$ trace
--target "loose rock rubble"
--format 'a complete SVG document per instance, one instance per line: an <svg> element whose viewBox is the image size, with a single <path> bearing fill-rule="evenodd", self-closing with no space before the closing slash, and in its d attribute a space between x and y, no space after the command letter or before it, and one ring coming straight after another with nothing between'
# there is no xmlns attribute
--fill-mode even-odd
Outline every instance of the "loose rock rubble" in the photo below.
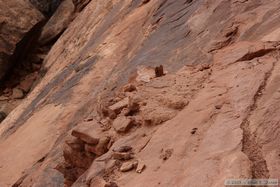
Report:
<svg viewBox="0 0 280 187"><path fill-rule="evenodd" d="M110 136L106 135L103 135L101 130L97 123L92 121L88 122L84 122L79 125L72 130L72 136L65 142L64 151L64 156L65 162L61 164L58 168L65 176L65 185L69 185L76 181L89 167L94 159L102 155L108 151L109 147L110 140Z"/></svg>
<svg viewBox="0 0 280 187"><path fill-rule="evenodd" d="M127 162L123 163L121 167L120 166L120 171L123 172L127 172L135 168L136 166L137 168L138 162L136 161L129 161L131 162Z"/></svg>
<svg viewBox="0 0 280 187"><path fill-rule="evenodd" d="M137 79L123 86L112 100L106 104L107 101L100 103L98 110L99 117L89 117L80 124L75 127L72 132L72 136L80 140L80 143L74 143L70 144L73 150L80 151L77 155L83 154L87 156L91 162L106 162L107 166L103 168L106 175L102 176L106 182L113 180L119 175L118 172L127 172L135 169L135 173L142 173L146 167L146 164L135 156L135 151L132 146L126 145L115 147L114 144L117 140L135 133L142 128L149 128L158 125L175 117L178 112L184 108L192 97L200 88L203 81L208 77L211 70L208 65L204 65L202 69L200 65L188 72L180 73L176 76L163 74L163 66L153 69L153 73L158 72L158 76L146 83L142 85L142 81ZM169 149L162 152L161 159L166 160L171 157L173 150ZM70 164L72 168L79 167L75 162L65 163ZM197 77L197 79L192 79L192 83L188 81L188 76ZM81 175L77 171L77 175L70 180L74 181ZM89 162L85 162L86 168L90 168ZM109 154L106 159L102 159L103 155ZM68 176L69 171L65 170L64 174ZM109 147L114 147L111 151ZM190 85L193 89L189 89Z"/></svg>
<svg viewBox="0 0 280 187"><path fill-rule="evenodd" d="M144 170L146 166L143 162L144 161L139 160L141 161L138 160L138 162L136 170L137 173L142 173Z"/></svg>
<svg viewBox="0 0 280 187"><path fill-rule="evenodd" d="M127 132L134 126L135 122L134 123L133 119L123 116L122 116L118 117L118 118L114 120L113 125L114 129L119 133L123 133Z"/></svg>
<svg viewBox="0 0 280 187"><path fill-rule="evenodd" d="M118 114L120 113L122 109L126 108L129 104L129 98L127 97L122 100L109 107L109 109L113 111L117 114Z"/></svg>

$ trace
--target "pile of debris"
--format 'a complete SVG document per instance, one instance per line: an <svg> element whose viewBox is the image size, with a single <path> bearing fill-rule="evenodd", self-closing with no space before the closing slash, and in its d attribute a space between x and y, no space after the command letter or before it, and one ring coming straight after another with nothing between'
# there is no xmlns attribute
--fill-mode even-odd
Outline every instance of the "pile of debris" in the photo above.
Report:
<svg viewBox="0 0 280 187"><path fill-rule="evenodd" d="M138 173L142 173L146 166L141 160L135 157L133 145L121 144L115 144L123 138L131 136L142 129L150 129L158 125L175 117L178 112L188 105L189 101L198 90L204 87L202 84L212 72L208 65L202 66L197 66L196 69L190 69L190 71L184 71L175 76L164 73L162 66L154 68L139 68L138 73L134 80L124 86L117 92L115 97L106 101L100 102L96 110L98 115L94 117L88 117L80 124L74 128L65 145L64 152L65 163L61 165L60 170L64 173L66 181L65 182L66 186L72 185L87 170L91 170L92 162L96 163L104 162L102 166L97 166L92 170L96 170L97 176L90 180L90 183L101 184L100 186L117 186L113 181L121 175L121 173L134 170ZM187 78L192 76L192 80Z"/></svg>
<svg viewBox="0 0 280 187"><path fill-rule="evenodd" d="M65 184L70 185L82 174L88 169L94 159L103 154L107 152L111 145L111 140L109 135L103 135L102 131L99 126L99 124L94 121L90 122L86 122L82 123L75 127L72 132L72 136L67 139L64 148L64 155L65 163L58 168L61 172L65 174Z"/></svg>

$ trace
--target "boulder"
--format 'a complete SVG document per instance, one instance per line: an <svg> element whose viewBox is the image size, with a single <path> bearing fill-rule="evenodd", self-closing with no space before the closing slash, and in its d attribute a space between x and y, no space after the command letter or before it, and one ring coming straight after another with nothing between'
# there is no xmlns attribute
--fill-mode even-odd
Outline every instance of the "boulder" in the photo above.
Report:
<svg viewBox="0 0 280 187"><path fill-rule="evenodd" d="M132 150L132 147L130 146L119 146L121 147L114 148L113 151L116 152L122 152L120 153L128 152Z"/></svg>
<svg viewBox="0 0 280 187"><path fill-rule="evenodd" d="M73 129L72 134L73 136L78 138L89 144L97 145L99 142L101 134L101 130L99 130L93 125L97 125L94 123L83 123L77 126Z"/></svg>
<svg viewBox="0 0 280 187"><path fill-rule="evenodd" d="M126 172L131 170L135 168L136 167L138 163L135 161L131 162L127 162L123 163L121 167L120 168L121 173L122 172Z"/></svg>
<svg viewBox="0 0 280 187"><path fill-rule="evenodd" d="M138 161L137 167L136 170L137 173L142 173L146 166L143 162L144 161Z"/></svg>
<svg viewBox="0 0 280 187"><path fill-rule="evenodd" d="M65 140L65 143L74 150L77 151L81 151L79 152L83 151L83 150L85 146L83 141L78 138L74 137L70 137L69 139Z"/></svg>
<svg viewBox="0 0 280 187"><path fill-rule="evenodd" d="M139 112L140 108L140 107L139 103L135 102L135 100L130 97L126 97L126 98L116 103L110 107L110 110L114 111L117 114L119 114L127 116L133 115L138 112Z"/></svg>
<svg viewBox="0 0 280 187"><path fill-rule="evenodd" d="M100 137L99 143L95 146L86 144L85 146L85 150L89 152L93 153L98 156L100 156L107 152L108 150L107 145L108 145L110 141L110 137L102 137L101 139Z"/></svg>
<svg viewBox="0 0 280 187"><path fill-rule="evenodd" d="M129 98L127 97L122 100L109 107L109 109L115 112L116 113L120 113L122 109L128 106L129 104Z"/></svg>
<svg viewBox="0 0 280 187"><path fill-rule="evenodd" d="M132 119L125 116L119 116L113 123L113 127L116 131L120 133L124 133L128 131L133 127L134 123L134 121Z"/></svg>
<svg viewBox="0 0 280 187"><path fill-rule="evenodd" d="M2 79L13 64L11 63L16 59L15 51L17 46L24 47L24 42L28 33L35 28L36 25L41 22L44 18L42 14L34 7L33 7L29 1L21 0L10 0L8 1L0 1L0 60L0 79Z"/></svg>
<svg viewBox="0 0 280 187"><path fill-rule="evenodd" d="M40 36L39 41L41 44L45 44L52 41L53 40L63 33L63 32L68 26L73 19L75 8L74 4L73 4L72 0L64 0L59 6L53 15L44 27Z"/></svg>

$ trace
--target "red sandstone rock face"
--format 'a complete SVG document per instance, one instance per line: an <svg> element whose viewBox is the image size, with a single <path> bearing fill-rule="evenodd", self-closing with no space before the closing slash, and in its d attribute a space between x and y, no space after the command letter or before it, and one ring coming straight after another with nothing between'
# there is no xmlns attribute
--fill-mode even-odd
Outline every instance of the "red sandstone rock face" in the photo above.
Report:
<svg viewBox="0 0 280 187"><path fill-rule="evenodd" d="M16 47L21 47L18 45L27 45L25 44L19 44L26 36L27 33L34 28L35 25L42 21L43 17L40 12L35 9L28 1L22 0L15 1L13 0L9 1L1 0L0 3L0 62L0 79L2 79L12 65L12 62L18 57L12 56L15 52Z"/></svg>
<svg viewBox="0 0 280 187"><path fill-rule="evenodd" d="M44 44L52 42L56 38L60 36L70 23L74 17L75 6L74 5L72 1L73 0L64 0L60 5L48 22L44 27L40 36L39 41L42 44Z"/></svg>
<svg viewBox="0 0 280 187"><path fill-rule="evenodd" d="M152 186L222 186L226 178L279 178L279 119L279 42L280 22L278 11L280 4L278 0L240 1L216 0L199 1L171 0L138 1L126 0L98 0L90 2L75 19L56 43L44 61L44 67L48 72L23 103L12 112L0 126L1 137L0 142L0 186L10 186L17 182L24 186L71 186ZM76 134L77 141L65 141L70 135L74 127L89 123L89 127L95 133L93 138L104 139L107 148L97 152L97 145L86 143ZM114 125L121 118L130 118L136 123L129 130L122 132L115 131ZM164 76L155 77L154 67L164 66ZM137 104L137 110L131 110L129 102L122 104L127 98ZM128 89L127 83L133 85L133 89Z"/></svg>

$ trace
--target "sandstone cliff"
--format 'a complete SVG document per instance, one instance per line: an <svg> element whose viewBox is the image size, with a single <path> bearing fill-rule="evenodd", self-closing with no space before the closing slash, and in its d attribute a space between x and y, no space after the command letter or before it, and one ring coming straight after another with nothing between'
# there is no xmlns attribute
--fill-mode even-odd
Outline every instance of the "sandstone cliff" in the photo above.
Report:
<svg viewBox="0 0 280 187"><path fill-rule="evenodd" d="M38 41L38 46L54 43L38 71L39 77L30 92L0 125L0 186L35 186L40 187L73 186L77 187L114 186L198 186L223 186L225 179L237 178L280 178L280 132L278 111L280 94L279 79L280 17L279 12L280 2L276 0L110 0L72 1L63 0L44 27Z"/></svg>
<svg viewBox="0 0 280 187"><path fill-rule="evenodd" d="M22 50L26 49L28 45L27 38L33 36L28 36L28 32L29 32L36 27L36 24L39 24L43 19L43 17L30 3L22 1L9 1L1 0L0 3L1 10L0 15L0 75L1 80L5 75L14 62L20 58L19 52L16 52L16 47L18 50Z"/></svg>

